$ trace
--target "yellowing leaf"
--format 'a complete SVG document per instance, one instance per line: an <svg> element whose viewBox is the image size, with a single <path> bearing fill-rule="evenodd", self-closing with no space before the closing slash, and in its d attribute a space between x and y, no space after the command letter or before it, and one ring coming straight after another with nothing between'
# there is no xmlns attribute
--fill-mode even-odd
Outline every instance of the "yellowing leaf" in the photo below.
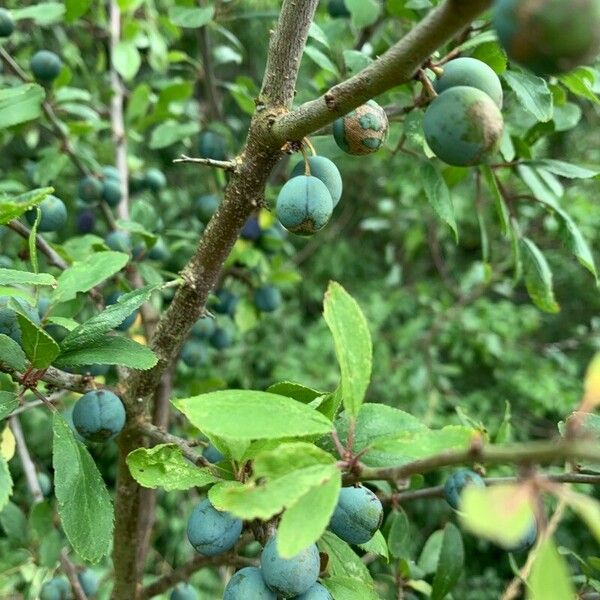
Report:
<svg viewBox="0 0 600 600"><path fill-rule="evenodd" d="M584 383L584 394L582 410L586 411L590 411L594 408L600 405L600 353L598 353L593 358L587 370Z"/></svg>
<svg viewBox="0 0 600 600"><path fill-rule="evenodd" d="M10 429L7 425L2 433L0 437L0 454L7 462L14 456L15 450L15 439Z"/></svg>

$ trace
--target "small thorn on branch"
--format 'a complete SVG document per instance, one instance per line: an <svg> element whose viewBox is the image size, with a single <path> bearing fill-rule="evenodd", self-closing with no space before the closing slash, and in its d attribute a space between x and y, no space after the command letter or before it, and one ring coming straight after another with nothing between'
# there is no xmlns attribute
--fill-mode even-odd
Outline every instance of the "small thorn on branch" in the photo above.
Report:
<svg viewBox="0 0 600 600"><path fill-rule="evenodd" d="M179 158L173 160L174 163L189 163L198 164L214 168L217 168L232 172L236 171L237 167L237 163L234 161L228 161L216 160L208 158L196 158L187 156L182 154Z"/></svg>

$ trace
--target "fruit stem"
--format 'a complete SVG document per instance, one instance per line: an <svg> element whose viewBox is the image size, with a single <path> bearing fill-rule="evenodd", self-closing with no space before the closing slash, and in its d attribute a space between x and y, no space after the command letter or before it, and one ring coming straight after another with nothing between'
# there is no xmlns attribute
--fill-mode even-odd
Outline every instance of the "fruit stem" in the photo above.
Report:
<svg viewBox="0 0 600 600"><path fill-rule="evenodd" d="M305 167L305 175L310 177L311 173L309 159L308 155L307 154L306 149L304 145L302 145L300 150L303 156Z"/></svg>

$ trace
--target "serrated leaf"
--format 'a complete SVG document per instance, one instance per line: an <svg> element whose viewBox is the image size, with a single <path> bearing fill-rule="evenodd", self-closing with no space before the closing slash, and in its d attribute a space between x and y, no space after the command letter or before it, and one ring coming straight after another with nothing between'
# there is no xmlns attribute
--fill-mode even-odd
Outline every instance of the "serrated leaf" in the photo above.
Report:
<svg viewBox="0 0 600 600"><path fill-rule="evenodd" d="M399 558L407 558L410 556L407 542L410 532L410 527L407 515L402 508L397 508L390 515L391 523L388 535L387 545L392 556Z"/></svg>
<svg viewBox="0 0 600 600"><path fill-rule="evenodd" d="M86 561L97 562L108 553L112 541L113 519L113 510L110 496L96 465L85 446L75 438L72 430L59 413L55 411L53 419L53 459L55 494L58 504L58 509L63 529L74 550Z"/></svg>
<svg viewBox="0 0 600 600"><path fill-rule="evenodd" d="M12 392L4 391L0 391L0 421L4 419L8 416L18 407L19 403L19 399L16 393Z"/></svg>
<svg viewBox="0 0 600 600"><path fill-rule="evenodd" d="M0 285L29 285L52 286L56 285L56 280L52 275L45 273L32 273L24 271L2 268L0 268Z"/></svg>
<svg viewBox="0 0 600 600"><path fill-rule="evenodd" d="M514 92L518 100L522 107L533 115L539 122L547 122L552 119L553 111L553 97L545 80L525 71L519 72L511 70L505 72L502 76L507 84Z"/></svg>
<svg viewBox="0 0 600 600"><path fill-rule="evenodd" d="M362 404L371 378L372 362L372 343L367 321L358 304L341 285L335 282L330 282L324 300L324 317L333 337L335 350L341 373L341 380L340 387L342 400L345 408L351 415L356 416Z"/></svg>
<svg viewBox="0 0 600 600"><path fill-rule="evenodd" d="M0 454L0 511L4 510L4 509L8 503L13 491L13 483L7 462Z"/></svg>
<svg viewBox="0 0 600 600"><path fill-rule="evenodd" d="M60 348L55 340L23 314L17 313L17 319L21 330L22 344L23 349L32 366L39 369L44 369L48 367L60 353Z"/></svg>
<svg viewBox="0 0 600 600"><path fill-rule="evenodd" d="M437 569L434 578L431 596L431 600L442 600L454 587L458 581L462 573L464 564L464 548L461 534L457 527L449 522L444 529L443 539Z"/></svg>
<svg viewBox="0 0 600 600"><path fill-rule="evenodd" d="M377 594L373 584L367 584L353 578L336 576L325 579L323 583L327 589L331 592L335 600L380 600L380 596Z"/></svg>
<svg viewBox="0 0 600 600"><path fill-rule="evenodd" d="M580 264L590 272L598 282L598 274L592 252L588 243L577 225L569 215L564 210L557 210L557 214L561 221L563 238L566 246L576 258Z"/></svg>
<svg viewBox="0 0 600 600"><path fill-rule="evenodd" d="M382 532L378 529L372 538L368 542L364 544L360 544L359 547L366 552L377 555L381 557L386 559L386 562L389 562L389 557L388 546Z"/></svg>
<svg viewBox="0 0 600 600"><path fill-rule="evenodd" d="M38 118L41 114L41 107L45 97L45 93L43 88L36 84L26 84L12 87L0 90L0 130L9 127Z"/></svg>
<svg viewBox="0 0 600 600"><path fill-rule="evenodd" d="M528 580L527 595L528 600L562 600L573 600L577 596L571 580L565 559L558 552L552 539L546 539L536 553Z"/></svg>
<svg viewBox="0 0 600 600"><path fill-rule="evenodd" d="M529 164L533 167L540 167L559 176L572 179L585 179L594 177L598 175L600 171L587 168L560 160L548 159L541 159L543 160L529 161L523 161L527 164Z"/></svg>
<svg viewBox="0 0 600 600"><path fill-rule="evenodd" d="M317 398L326 394L326 392L322 392L294 382L286 381L282 381L271 385L266 391L272 393L277 394L282 396L286 396L303 403L308 404Z"/></svg>
<svg viewBox="0 0 600 600"><path fill-rule="evenodd" d="M66 367L99 364L120 365L135 369L144 370L152 368L159 360L151 349L128 338L119 336L106 336L96 342L90 347L80 348L61 354L55 361L55 365Z"/></svg>
<svg viewBox="0 0 600 600"><path fill-rule="evenodd" d="M184 413L191 423L205 433L232 440L252 440L323 435L331 431L333 425L325 416L303 404L289 398L265 392L238 390L224 390L184 399L173 401L174 406Z"/></svg>
<svg viewBox="0 0 600 600"><path fill-rule="evenodd" d="M534 242L527 238L521 238L521 244L526 288L534 304L541 310L550 313L555 313L559 312L560 308L554 297L552 272L544 256Z"/></svg>
<svg viewBox="0 0 600 600"><path fill-rule="evenodd" d="M148 449L140 448L130 453L127 457L127 464L133 478L143 487L152 488L160 487L168 491L189 489L193 487L201 487L219 480L208 469L198 467L192 464L184 457L180 448L173 444L161 444Z"/></svg>
<svg viewBox="0 0 600 600"><path fill-rule="evenodd" d="M319 551L328 554L328 570L332 578L350 578L357 585L361 583L369 587L373 585L373 581L368 569L349 545L329 531L325 531L318 543Z"/></svg>
<svg viewBox="0 0 600 600"><path fill-rule="evenodd" d="M436 214L451 228L454 234L455 240L458 243L459 236L454 213L454 208L449 189L445 181L436 167L430 162L422 163L421 172L421 179L425 193Z"/></svg>
<svg viewBox="0 0 600 600"><path fill-rule="evenodd" d="M0 334L0 363L12 369L19 371L24 371L27 365L26 356L20 345L11 338L4 334Z"/></svg>

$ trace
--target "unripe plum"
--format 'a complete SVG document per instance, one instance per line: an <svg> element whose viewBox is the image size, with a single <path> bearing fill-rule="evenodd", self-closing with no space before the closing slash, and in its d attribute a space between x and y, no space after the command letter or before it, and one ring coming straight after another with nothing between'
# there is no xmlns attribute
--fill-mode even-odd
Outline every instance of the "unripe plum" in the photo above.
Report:
<svg viewBox="0 0 600 600"><path fill-rule="evenodd" d="M71 589L68 581L65 577L61 576L59 577L55 577L45 582L42 587L39 595L40 600L72 600Z"/></svg>
<svg viewBox="0 0 600 600"><path fill-rule="evenodd" d="M448 62L443 69L443 73L434 83L434 89L439 94L450 88L458 86L466 86L476 88L488 94L501 110L503 102L503 92L501 83L499 78L492 68L482 61L468 57L461 57Z"/></svg>
<svg viewBox="0 0 600 600"><path fill-rule="evenodd" d="M14 23L10 14L6 9L0 8L0 37L9 37L13 33L14 29Z"/></svg>
<svg viewBox="0 0 600 600"><path fill-rule="evenodd" d="M227 160L227 146L225 138L219 134L210 130L207 130L200 133L198 141L198 151L201 158L209 158L215 160Z"/></svg>
<svg viewBox="0 0 600 600"><path fill-rule="evenodd" d="M229 581L224 591L223 600L277 600L276 594L268 588L262 576L260 569L255 567L245 567L234 574Z"/></svg>
<svg viewBox="0 0 600 600"><path fill-rule="evenodd" d="M226 314L232 316L234 315L237 304L239 300L238 296L226 289L220 289L215 292L215 296L217 297L217 301L210 303L214 311L219 314Z"/></svg>
<svg viewBox="0 0 600 600"><path fill-rule="evenodd" d="M124 231L120 231L116 230L109 233L105 238L105 242L108 247L112 250L127 253L131 252L132 248L132 245L130 237L128 233Z"/></svg>
<svg viewBox="0 0 600 600"><path fill-rule="evenodd" d="M50 195L38 205L41 212L41 216L38 225L38 231L43 232L52 232L60 230L67 223L67 210L65 204L58 198L52 195ZM37 209L30 209L25 215L27 220L30 225L34 224L37 217Z"/></svg>
<svg viewBox="0 0 600 600"><path fill-rule="evenodd" d="M88 598L92 598L97 594L99 586L99 579L97 574L93 570L89 569L86 569L78 573L78 579L81 586L85 594Z"/></svg>
<svg viewBox="0 0 600 600"><path fill-rule="evenodd" d="M62 61L55 53L45 50L40 50L33 55L31 59L30 66L32 72L35 78L41 82L48 83L54 80L59 74L62 68Z"/></svg>
<svg viewBox="0 0 600 600"><path fill-rule="evenodd" d="M276 537L272 537L265 546L261 555L261 567L264 580L271 589L284 598L290 598L305 593L316 583L320 570L320 558L317 546L313 544L290 559L281 558L277 549Z"/></svg>
<svg viewBox="0 0 600 600"><path fill-rule="evenodd" d="M155 192L158 192L166 186L167 182L166 178L162 171L156 168L151 168L146 172L144 177L145 183L147 188Z"/></svg>
<svg viewBox="0 0 600 600"><path fill-rule="evenodd" d="M120 181L120 173L118 169L114 166L110 165L102 166L102 174L104 178L114 179L115 180Z"/></svg>
<svg viewBox="0 0 600 600"><path fill-rule="evenodd" d="M122 196L122 192L120 183L117 179L107 178L103 180L102 189L102 198L108 205L112 207L116 207L120 203Z"/></svg>
<svg viewBox="0 0 600 600"><path fill-rule="evenodd" d="M439 158L450 165L459 166L477 165L487 162L497 150L501 140L503 128L503 119L499 109L490 96L478 89L465 86L457 86L448 89L434 99L426 110L423 123L425 138L431 149Z"/></svg>
<svg viewBox="0 0 600 600"><path fill-rule="evenodd" d="M297 596L292 600L334 600L329 590L319 583L315 583L310 589L303 594Z"/></svg>
<svg viewBox="0 0 600 600"><path fill-rule="evenodd" d="M209 221L217 210L220 202L217 196L211 194L207 194L200 197L194 202L196 213L201 222L205 224Z"/></svg>
<svg viewBox="0 0 600 600"><path fill-rule="evenodd" d="M179 583L172 591L169 597L172 600L198 600L199 596L197 591L191 584L187 583Z"/></svg>
<svg viewBox="0 0 600 600"><path fill-rule="evenodd" d="M84 201L90 203L98 200L102 197L103 186L102 182L97 178L93 176L85 176L79 180L78 187L78 196Z"/></svg>
<svg viewBox="0 0 600 600"><path fill-rule="evenodd" d="M159 238L149 251L147 255L150 260L162 261L166 260L169 256L169 251L166 245L163 240Z"/></svg>
<svg viewBox="0 0 600 600"><path fill-rule="evenodd" d="M278 196L276 206L276 215L281 224L290 231L302 235L311 235L322 229L330 220L333 210L333 202L327 186L319 179L313 176L301 175L288 180L282 188Z"/></svg>
<svg viewBox="0 0 600 600"><path fill-rule="evenodd" d="M470 485L480 488L485 487L485 481L478 474L471 470L465 469L461 469L456 471L448 477L444 485L444 495L447 502L453 509L458 510L460 505L460 498L464 488Z"/></svg>
<svg viewBox="0 0 600 600"><path fill-rule="evenodd" d="M218 350L223 350L231 346L233 341L230 333L226 329L222 328L217 328L214 332L209 339L209 343L210 343L212 347Z"/></svg>
<svg viewBox="0 0 600 600"><path fill-rule="evenodd" d="M52 482L50 478L46 473L42 472L37 472L37 478L38 484L43 495L45 497L49 496L52 490Z"/></svg>
<svg viewBox="0 0 600 600"><path fill-rule="evenodd" d="M79 398L74 406L72 415L73 423L78 433L87 440L95 442L103 442L116 436L123 428L126 416L124 407L119 397L107 390L95 390L87 393Z"/></svg>
<svg viewBox="0 0 600 600"><path fill-rule="evenodd" d="M214 319L209 317L203 317L198 319L192 328L191 332L193 336L197 338L204 339L209 338L214 332L216 328L216 324Z"/></svg>
<svg viewBox="0 0 600 600"><path fill-rule="evenodd" d="M359 106L353 111L337 119L333 125L333 135L338 146L345 152L352 155L363 155L373 153L380 149L386 140L389 126L387 116L383 108L373 100L369 100L366 104Z"/></svg>
<svg viewBox="0 0 600 600"><path fill-rule="evenodd" d="M504 548L507 552L516 553L527 551L532 548L537 539L538 533L537 521L533 520L532 524L525 535L521 541L517 543L513 546L506 547Z"/></svg>
<svg viewBox="0 0 600 600"><path fill-rule="evenodd" d="M207 350L203 343L197 340L192 339L187 341L182 348L181 357L182 360L185 365L191 368L195 368L207 363L208 361L208 355Z"/></svg>
<svg viewBox="0 0 600 600"><path fill-rule="evenodd" d="M254 295L254 305L262 312L273 312L281 305L282 301L281 293L277 287L270 285L263 285L255 290Z"/></svg>
<svg viewBox="0 0 600 600"><path fill-rule="evenodd" d="M343 189L343 184L341 175L335 164L328 158L321 156L312 156L308 158L308 164L311 175L321 180L326 186L331 195L334 208L338 203L341 197ZM305 160L298 162L292 171L291 177L304 175L306 170Z"/></svg>
<svg viewBox="0 0 600 600"><path fill-rule="evenodd" d="M496 0L493 10L493 24L501 44L510 58L538 75L548 75L568 72L578 66L591 63L600 50L600 0Z"/></svg>
<svg viewBox="0 0 600 600"><path fill-rule="evenodd" d="M381 525L383 517L383 508L380 500L372 491L362 485L355 487L346 487L341 489L337 504L329 524L329 529L340 538L350 544L364 544L372 538Z"/></svg>
<svg viewBox="0 0 600 600"><path fill-rule="evenodd" d="M220 462L226 458L213 444L209 443L209 445L203 450L202 455L207 461L214 464Z"/></svg>
<svg viewBox="0 0 600 600"><path fill-rule="evenodd" d="M232 548L240 537L243 526L243 521L226 512L222 512L215 509L207 498L194 508L189 518L187 526L187 535L190 542L197 552L206 556L215 556L226 552Z"/></svg>

